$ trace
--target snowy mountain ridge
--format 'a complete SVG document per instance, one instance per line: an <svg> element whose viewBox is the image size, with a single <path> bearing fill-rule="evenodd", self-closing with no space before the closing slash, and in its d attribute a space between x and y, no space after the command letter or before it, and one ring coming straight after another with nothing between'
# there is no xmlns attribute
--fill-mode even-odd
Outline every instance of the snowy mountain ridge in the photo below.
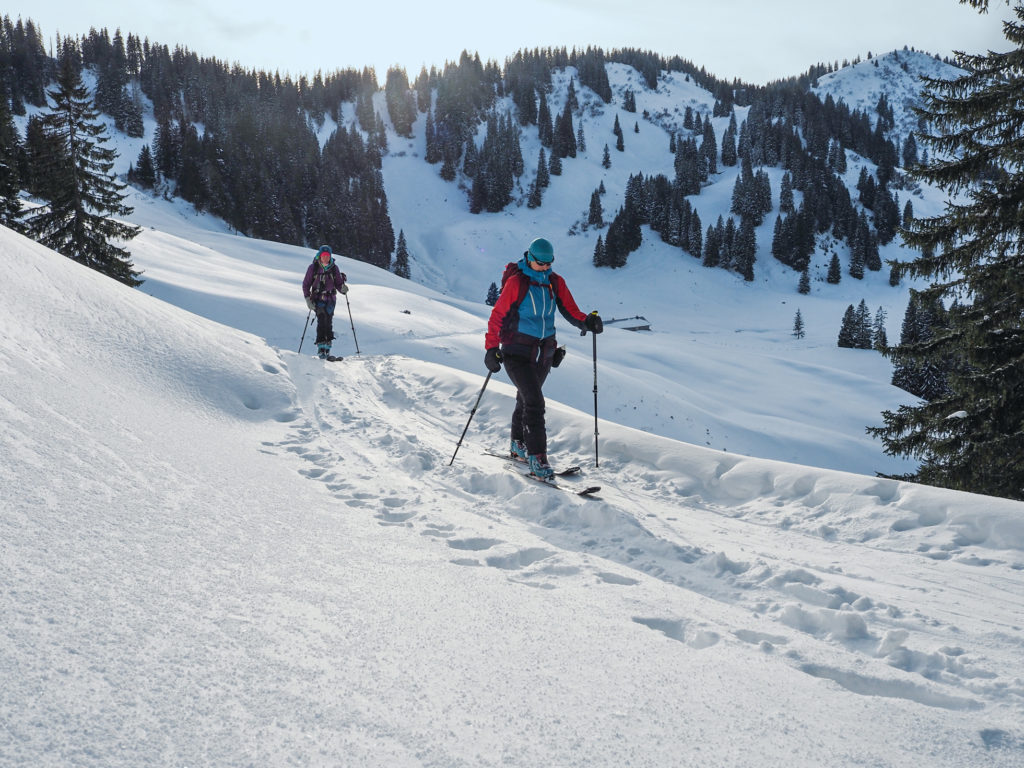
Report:
<svg viewBox="0 0 1024 768"><path fill-rule="evenodd" d="M922 87L921 78L952 79L962 75L963 71L926 53L903 49L872 57L823 75L810 90L821 98L830 94L837 103L841 99L851 110L858 109L871 116L873 125L877 120L876 108L883 94L894 112L896 133L902 141L913 131L919 131L919 120L912 108L923 106L920 94Z"/></svg>

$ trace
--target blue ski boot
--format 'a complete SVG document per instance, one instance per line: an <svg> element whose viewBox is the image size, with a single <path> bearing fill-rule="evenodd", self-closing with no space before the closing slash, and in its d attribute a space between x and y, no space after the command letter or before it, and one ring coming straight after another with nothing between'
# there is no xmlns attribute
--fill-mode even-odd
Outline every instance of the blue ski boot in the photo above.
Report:
<svg viewBox="0 0 1024 768"><path fill-rule="evenodd" d="M531 454L527 456L531 474L540 479L546 481L553 481L554 476L554 472L547 461L546 454Z"/></svg>
<svg viewBox="0 0 1024 768"><path fill-rule="evenodd" d="M510 455L513 460L519 461L524 463L528 463L528 453L525 444L520 440L512 439L510 446Z"/></svg>

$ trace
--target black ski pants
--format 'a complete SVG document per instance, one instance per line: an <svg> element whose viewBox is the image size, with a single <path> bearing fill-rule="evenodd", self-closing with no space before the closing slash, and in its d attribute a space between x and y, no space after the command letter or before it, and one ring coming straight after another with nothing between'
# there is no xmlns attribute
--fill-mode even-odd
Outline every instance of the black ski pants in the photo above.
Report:
<svg viewBox="0 0 1024 768"><path fill-rule="evenodd" d="M317 326L316 343L330 345L334 338L333 327L333 315L336 305L317 301L316 308Z"/></svg>
<svg viewBox="0 0 1024 768"><path fill-rule="evenodd" d="M552 362L551 355L540 353L535 360L525 356L504 354L503 361L506 372L517 389L516 404L512 415L511 436L512 440L523 440L529 454L546 454L547 450L545 415L545 402L542 390L543 385L550 371Z"/></svg>

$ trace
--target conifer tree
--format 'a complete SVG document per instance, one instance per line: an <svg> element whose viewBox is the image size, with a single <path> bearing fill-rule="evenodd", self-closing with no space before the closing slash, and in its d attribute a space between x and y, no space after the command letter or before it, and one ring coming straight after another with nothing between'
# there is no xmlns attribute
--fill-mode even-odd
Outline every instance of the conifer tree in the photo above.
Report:
<svg viewBox="0 0 1024 768"><path fill-rule="evenodd" d="M552 147L554 132L550 110L545 93L541 92L539 99L538 118L538 125L539 137L541 145L548 148Z"/></svg>
<svg viewBox="0 0 1024 768"><path fill-rule="evenodd" d="M488 289L485 304L493 307L497 302L500 294L496 283L492 282Z"/></svg>
<svg viewBox="0 0 1024 768"><path fill-rule="evenodd" d="M715 225L709 225L704 242L702 261L702 265L708 267L714 267L719 266L720 254L720 244L719 231ZM721 217L719 217L719 224L721 224Z"/></svg>
<svg viewBox="0 0 1024 768"><path fill-rule="evenodd" d="M904 142L902 155L903 167L906 169L910 169L918 163L918 152L917 143L912 131Z"/></svg>
<svg viewBox="0 0 1024 768"><path fill-rule="evenodd" d="M870 311L864 298L858 305L856 312L856 347L860 349L872 349L872 328Z"/></svg>
<svg viewBox="0 0 1024 768"><path fill-rule="evenodd" d="M546 154L542 146L539 151L538 163L536 173L536 185L540 190L550 185L550 176Z"/></svg>
<svg viewBox="0 0 1024 768"><path fill-rule="evenodd" d="M737 124L734 110L730 115L730 121L723 137L721 152L721 157L722 165L731 167L736 165L738 161L738 157L736 144L737 130Z"/></svg>
<svg viewBox="0 0 1024 768"><path fill-rule="evenodd" d="M908 199L905 205L902 216L902 228L909 228L914 217L912 201Z"/></svg>
<svg viewBox="0 0 1024 768"><path fill-rule="evenodd" d="M600 197L600 191L594 190L590 199L588 214L588 226L600 228L604 226L603 213L603 209Z"/></svg>
<svg viewBox="0 0 1024 768"><path fill-rule="evenodd" d="M868 232L864 229L858 229L856 237L851 238L850 248L851 252L850 257L849 274L856 279L863 279L865 267L865 256L867 246L863 239Z"/></svg>
<svg viewBox="0 0 1024 768"><path fill-rule="evenodd" d="M897 347L888 348L887 352L893 363L892 384L924 400L930 401L949 394L949 376L952 365L949 359L923 360L904 354L904 350L914 346L931 342L948 324L948 314L940 303L924 304L920 293L912 290L901 328L900 342Z"/></svg>
<svg viewBox="0 0 1024 768"><path fill-rule="evenodd" d="M1020 384L1024 361L1024 173L1024 114L1020 109L1020 95L1024 90L1024 3L1013 6L1014 19L1002 27L1012 49L978 55L956 54L956 63L965 73L951 80L927 79L921 115L935 132L918 137L943 160L915 167L912 173L952 194L965 193L939 216L915 219L904 233L904 241L921 252L917 259L893 264L900 274L931 281L921 295L924 304L938 304L945 298L959 302L950 308L946 325L927 343L900 345L899 354L922 363L956 360L946 393L930 401L883 413L885 426L868 430L882 439L887 453L916 458L922 463L911 478L923 483L1024 500L1024 389ZM969 0L974 7L987 8L987 0Z"/></svg>
<svg viewBox="0 0 1024 768"><path fill-rule="evenodd" d="M802 339L805 335L805 327L801 312L798 307L794 320L793 331L793 336L798 339Z"/></svg>
<svg viewBox="0 0 1024 768"><path fill-rule="evenodd" d="M756 242L753 221L748 218L742 218L736 236L733 252L733 261L736 271L748 282L755 280L753 267L756 257Z"/></svg>
<svg viewBox="0 0 1024 768"><path fill-rule="evenodd" d="M548 163L548 171L551 176L560 176L562 172L562 165L561 158L553 150Z"/></svg>
<svg viewBox="0 0 1024 768"><path fill-rule="evenodd" d="M805 268L801 273L798 283L798 292L805 295L810 293L811 288L810 286L809 269Z"/></svg>
<svg viewBox="0 0 1024 768"><path fill-rule="evenodd" d="M717 163L718 151L717 142L711 121L709 119L705 124L702 140L699 151L701 156L705 162L705 173L709 175L717 174Z"/></svg>
<svg viewBox="0 0 1024 768"><path fill-rule="evenodd" d="M885 326L887 314L884 308L880 306L876 312L872 326L872 348L876 350L884 353L888 347L887 335Z"/></svg>
<svg viewBox="0 0 1024 768"><path fill-rule="evenodd" d="M52 170L55 163L62 162L62 146L56 138L49 136L45 129L40 114L35 114L28 117L23 145L23 162L19 163L18 170L22 187L37 197L48 198L56 194L57 179Z"/></svg>
<svg viewBox="0 0 1024 768"><path fill-rule="evenodd" d="M397 276L408 279L410 277L409 258L409 254L403 229L399 233L396 248L395 259L393 267L393 271ZM492 283L492 289L495 284Z"/></svg>
<svg viewBox="0 0 1024 768"><path fill-rule="evenodd" d="M416 109L414 93L411 88L405 70L401 68L389 68L386 75L385 98L389 116L395 131L398 135L407 138L412 136L412 125L416 117Z"/></svg>
<svg viewBox="0 0 1024 768"><path fill-rule="evenodd" d="M540 186L536 178L531 182L527 199L527 207L530 209L534 209L540 207L542 203L542 194Z"/></svg>
<svg viewBox="0 0 1024 768"><path fill-rule="evenodd" d="M606 169L611 168L611 162L609 148L606 143L603 150L602 167Z"/></svg>
<svg viewBox="0 0 1024 768"><path fill-rule="evenodd" d="M698 213L694 210L690 218L688 230L688 237L685 247L692 255L699 256L702 252L703 248L702 243L702 224Z"/></svg>
<svg viewBox="0 0 1024 768"><path fill-rule="evenodd" d="M478 169L479 153L475 142L471 136L466 142L463 157L463 172L467 178L475 178Z"/></svg>
<svg viewBox="0 0 1024 768"><path fill-rule="evenodd" d="M795 207L792 180L791 174L787 171L783 176L781 180L779 210L783 213L791 213L795 212Z"/></svg>
<svg viewBox="0 0 1024 768"><path fill-rule="evenodd" d="M127 178L129 182L137 185L145 189L152 189L156 182L156 175L154 162L148 143L142 147L136 162L135 166L129 169Z"/></svg>
<svg viewBox="0 0 1024 768"><path fill-rule="evenodd" d="M841 272L841 264L838 255L834 251L829 264L826 280L827 283L832 284L839 284L841 281L842 270Z"/></svg>
<svg viewBox="0 0 1024 768"><path fill-rule="evenodd" d="M851 303L847 308L842 319L837 345L842 348L855 348L857 336L856 313L854 306Z"/></svg>
<svg viewBox="0 0 1024 768"><path fill-rule="evenodd" d="M572 113L568 104L555 122L552 144L552 155L558 154L559 158L576 157L577 149L572 119Z"/></svg>
<svg viewBox="0 0 1024 768"><path fill-rule="evenodd" d="M128 251L110 241L130 241L141 229L114 220L111 216L126 216L133 210L123 203L123 187L110 172L116 156L115 150L103 146L108 138L74 61L65 58L59 71L56 88L47 93L54 103L42 118L42 126L47 135L59 143L62 150L53 168L55 179L54 194L38 212L26 218L26 230L30 237L57 252L130 286L139 286L141 281L130 260Z"/></svg>
<svg viewBox="0 0 1024 768"><path fill-rule="evenodd" d="M425 161L431 164L435 164L443 159L441 154L440 143L437 139L433 114L433 109L427 112L424 132L425 134Z"/></svg>
<svg viewBox="0 0 1024 768"><path fill-rule="evenodd" d="M21 186L18 168L18 154L20 150L18 135L8 103L7 98L0 93L0 225L17 230L21 227L18 219L21 208L19 193Z"/></svg>

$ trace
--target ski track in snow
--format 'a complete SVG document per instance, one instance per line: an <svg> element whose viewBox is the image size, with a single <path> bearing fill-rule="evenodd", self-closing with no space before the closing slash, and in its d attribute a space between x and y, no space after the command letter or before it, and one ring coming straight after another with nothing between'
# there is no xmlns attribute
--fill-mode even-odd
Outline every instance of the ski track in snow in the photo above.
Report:
<svg viewBox="0 0 1024 768"><path fill-rule="evenodd" d="M808 482L802 509L757 509L755 504L724 505L715 500L713 485L741 472L739 459L724 454L708 484L684 489L663 470L635 458L626 460L612 439L603 447L608 456L596 470L583 454L570 460L586 467L578 482L602 484L600 500L582 499L525 484L480 450L503 446L511 397L488 390L451 468L448 463L477 392L472 377L454 378L438 366L437 377L424 377L422 363L414 370L398 357L351 357L337 367L295 356L289 359L303 413L285 440L266 449L293 453L305 460L298 472L321 483L342 509L372 514L380 526L404 527L436 541L458 566L499 568L509 580L540 589L557 589L571 582L629 588L650 577L681 591L739 608L736 624L724 625L714 612L633 616L632 621L700 651L723 641L748 646L752 652L773 655L800 671L860 695L896 698L947 710L978 710L995 701L1024 708L1024 682L1013 662L1024 653L1015 580L1005 578L1004 605L992 607L1008 624L993 626L989 637L965 638L963 646L931 648L929 634L956 631L957 607L972 599L972 581L984 582L989 593L1002 579L999 567L1020 568L1019 564L967 556L956 588L937 581L926 611L917 608L920 596L900 584L906 553L891 553L891 569L880 573L855 570L858 548L872 547L873 536L845 536L828 522L814 523L827 499ZM770 495L764 477L740 476L726 491L726 497ZM536 542L502 539L502 518L507 514L527 522ZM815 645L842 646L849 664L843 668L816 661ZM455 513L436 500L452 494L474 501L475 514ZM912 584L921 582L934 554L926 544L915 561ZM881 506L898 501L898 484L879 480L878 497ZM944 520L939 513L919 520L900 519L894 530L934 525ZM808 548L793 548L794 517L800 514ZM996 729L987 737L1001 743L1016 738ZM740 542L728 554L722 542ZM874 549L871 562L886 555Z"/></svg>

